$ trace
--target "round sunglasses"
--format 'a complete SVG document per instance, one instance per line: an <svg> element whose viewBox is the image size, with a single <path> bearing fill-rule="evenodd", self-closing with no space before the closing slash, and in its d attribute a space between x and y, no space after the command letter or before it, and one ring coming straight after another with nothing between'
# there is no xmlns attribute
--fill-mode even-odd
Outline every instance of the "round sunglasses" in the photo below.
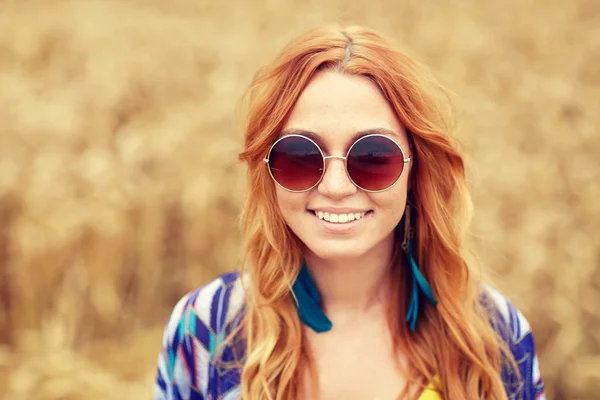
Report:
<svg viewBox="0 0 600 400"><path fill-rule="evenodd" d="M400 178L404 169L404 165L410 161L410 157L405 157L400 145L387 136L379 134L371 134L361 137L352 144L348 150L346 156L325 156L319 146L312 140L306 136L293 134L285 136L277 140L271 147L267 157L263 160L268 166L271 177L281 187L292 192L304 192L310 190L319 184L324 176L326 160L334 158L344 160L347 177L359 188L368 192L380 192L388 189L394 185Z"/></svg>

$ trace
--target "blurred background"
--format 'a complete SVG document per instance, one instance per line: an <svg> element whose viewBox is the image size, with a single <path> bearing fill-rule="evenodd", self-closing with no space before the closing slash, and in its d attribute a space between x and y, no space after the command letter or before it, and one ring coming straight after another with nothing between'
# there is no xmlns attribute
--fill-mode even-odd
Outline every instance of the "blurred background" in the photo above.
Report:
<svg viewBox="0 0 600 400"><path fill-rule="evenodd" d="M225 2L190 0L144 0L0 1L0 399L51 400L150 399L163 326L173 305L183 294L224 272L237 268L240 258L238 217L244 186L244 171L236 158L243 139L237 115L238 102L255 69L272 59L280 48L296 34L324 22L367 25L394 39L408 53L431 66L434 73L456 96L460 138L468 155L476 213L469 240L474 268L481 271L525 313L533 327L549 399L598 399L600 391L600 139L600 2L596 0L555 0L459 1L410 0L346 1L272 0Z"/></svg>

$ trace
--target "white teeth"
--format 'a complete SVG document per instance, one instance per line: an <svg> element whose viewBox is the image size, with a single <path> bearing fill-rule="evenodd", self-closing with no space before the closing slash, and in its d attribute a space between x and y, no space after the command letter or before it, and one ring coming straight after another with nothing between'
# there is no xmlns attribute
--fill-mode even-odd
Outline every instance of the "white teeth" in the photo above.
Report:
<svg viewBox="0 0 600 400"><path fill-rule="evenodd" d="M315 211L316 216L320 219L324 219L326 221L334 223L345 223L360 219L366 214L366 212L358 213L336 214L325 212L319 211Z"/></svg>

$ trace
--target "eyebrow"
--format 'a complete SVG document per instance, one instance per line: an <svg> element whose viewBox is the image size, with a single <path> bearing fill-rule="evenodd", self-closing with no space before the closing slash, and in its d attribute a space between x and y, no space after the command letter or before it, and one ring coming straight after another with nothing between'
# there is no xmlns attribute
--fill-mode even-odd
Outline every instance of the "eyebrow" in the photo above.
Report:
<svg viewBox="0 0 600 400"><path fill-rule="evenodd" d="M376 128L372 129L364 130L356 132L350 140L350 143L353 143L362 137L375 134L387 136L392 136L398 139L401 138L400 134L394 131L388 129L382 128ZM302 135L307 137L315 141L319 146L323 146L324 142L322 136L315 132L299 129L287 129L281 132L281 137L292 135Z"/></svg>

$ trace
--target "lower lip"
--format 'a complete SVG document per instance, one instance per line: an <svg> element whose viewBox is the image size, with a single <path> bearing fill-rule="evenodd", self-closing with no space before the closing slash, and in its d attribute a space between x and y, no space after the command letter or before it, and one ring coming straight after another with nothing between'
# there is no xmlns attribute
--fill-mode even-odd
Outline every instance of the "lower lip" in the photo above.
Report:
<svg viewBox="0 0 600 400"><path fill-rule="evenodd" d="M330 232L337 233L342 233L347 232L353 229L361 223L362 221L371 216L372 212L370 211L362 217L360 219L344 223L335 223L329 222L323 219L320 219L314 212L310 211L309 212L317 221L321 227Z"/></svg>

